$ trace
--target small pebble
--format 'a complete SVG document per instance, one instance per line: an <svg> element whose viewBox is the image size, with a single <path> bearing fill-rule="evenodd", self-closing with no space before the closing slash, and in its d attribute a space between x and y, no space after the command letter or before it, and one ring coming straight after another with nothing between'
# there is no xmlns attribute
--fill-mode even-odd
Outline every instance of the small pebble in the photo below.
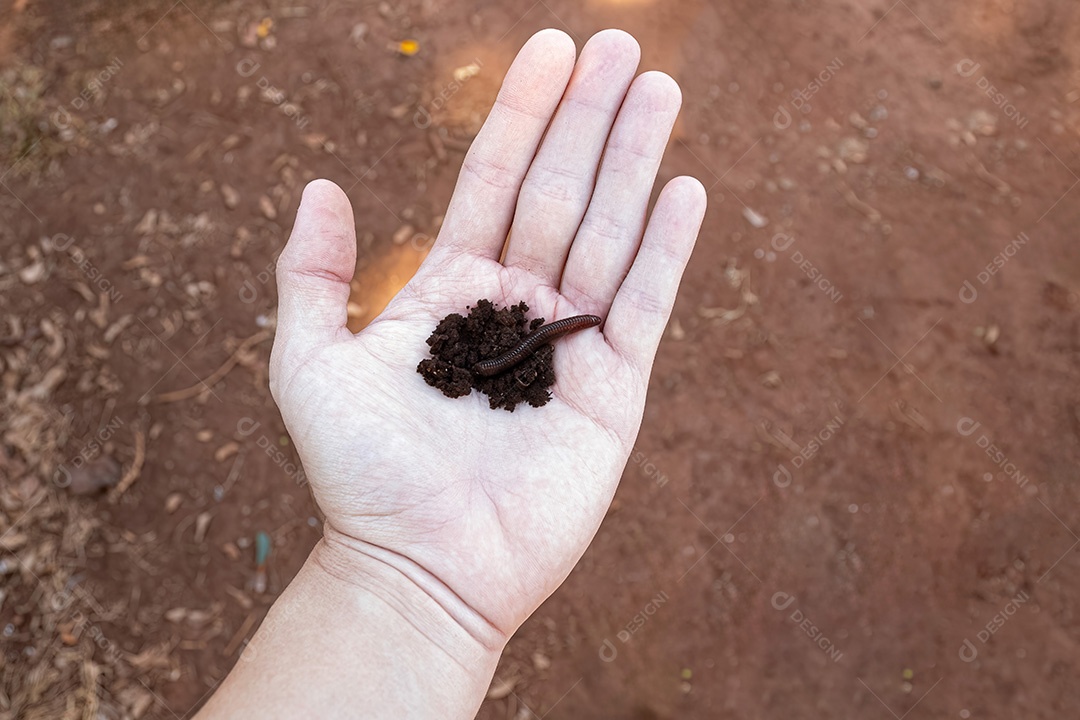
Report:
<svg viewBox="0 0 1080 720"><path fill-rule="evenodd" d="M227 184L221 184L220 189L226 209L234 209L239 205L240 199L240 193L234 188Z"/></svg>
<svg viewBox="0 0 1080 720"><path fill-rule="evenodd" d="M768 219L748 207L743 207L743 215L748 222L755 228L764 228L768 223Z"/></svg>
<svg viewBox="0 0 1080 720"><path fill-rule="evenodd" d="M179 493L172 493L166 498L165 509L168 514L173 514L181 505L183 501L183 496Z"/></svg>
<svg viewBox="0 0 1080 720"><path fill-rule="evenodd" d="M264 216L268 219L273 220L277 218L277 211L271 199L265 195L259 197L259 207Z"/></svg>
<svg viewBox="0 0 1080 720"><path fill-rule="evenodd" d="M195 543L199 544L205 539L209 525L213 516L210 512L203 512L198 515L196 519L194 538Z"/></svg>

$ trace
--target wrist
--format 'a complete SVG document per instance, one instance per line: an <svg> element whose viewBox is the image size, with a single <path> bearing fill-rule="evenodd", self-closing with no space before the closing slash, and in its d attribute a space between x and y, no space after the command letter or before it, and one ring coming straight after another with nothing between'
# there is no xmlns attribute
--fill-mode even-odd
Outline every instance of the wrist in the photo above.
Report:
<svg viewBox="0 0 1080 720"><path fill-rule="evenodd" d="M305 565L275 603L222 686L201 711L199 720L252 716L258 707L258 717L351 717L394 718L406 717L473 718L486 694L505 640L477 639L420 584L382 559L356 550L329 528Z"/></svg>
<svg viewBox="0 0 1080 720"><path fill-rule="evenodd" d="M324 538L313 548L311 562L327 578L327 582L340 585L344 591L364 594L381 603L440 651L469 671L490 666L492 672L509 637L463 600L448 586L421 566L403 555L340 533L328 521L324 528ZM491 679L489 672L484 683Z"/></svg>

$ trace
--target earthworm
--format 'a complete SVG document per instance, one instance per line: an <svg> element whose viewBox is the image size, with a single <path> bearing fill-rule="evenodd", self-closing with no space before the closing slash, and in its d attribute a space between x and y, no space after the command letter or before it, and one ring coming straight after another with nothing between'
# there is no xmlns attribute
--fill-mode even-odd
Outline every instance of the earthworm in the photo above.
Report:
<svg viewBox="0 0 1080 720"><path fill-rule="evenodd" d="M524 361L538 348L564 335L598 325L602 322L600 317L592 315L581 315L567 318L544 325L527 335L517 346L497 357L476 363L473 367L473 372L482 377L493 376L514 367Z"/></svg>

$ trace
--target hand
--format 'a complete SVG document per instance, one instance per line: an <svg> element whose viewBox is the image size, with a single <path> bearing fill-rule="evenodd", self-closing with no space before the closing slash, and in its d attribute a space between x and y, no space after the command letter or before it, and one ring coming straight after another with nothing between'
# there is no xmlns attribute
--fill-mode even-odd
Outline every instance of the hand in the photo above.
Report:
<svg viewBox="0 0 1080 720"><path fill-rule="evenodd" d="M346 303L355 266L355 227L348 199L332 182L315 181L306 188L294 229L278 263L279 313L271 364L271 387L327 522L322 564L380 593L404 615L416 611L401 584L418 588L483 645L498 649L531 612L563 581L591 541L609 505L639 429L651 365L705 210L706 194L698 180L677 177L664 188L646 227L647 210L655 176L682 100L672 78L654 71L634 78L640 52L634 39L618 30L599 33L587 43L575 65L575 44L560 31L539 32L523 47L506 76L496 103L466 157L440 235L419 271L379 317L356 336L346 329ZM521 405L514 413L491 409L482 394L452 400L426 384L415 368L428 351L425 341L441 317L474 304L481 297L505 306L522 301L548 322L577 314L599 314L606 322L555 343L553 400L542 409Z"/></svg>

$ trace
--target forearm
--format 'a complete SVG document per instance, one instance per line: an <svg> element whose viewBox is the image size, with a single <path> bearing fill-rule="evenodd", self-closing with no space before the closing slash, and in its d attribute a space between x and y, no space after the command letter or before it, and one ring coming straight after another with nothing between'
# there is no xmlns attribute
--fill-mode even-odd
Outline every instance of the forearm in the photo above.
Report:
<svg viewBox="0 0 1080 720"><path fill-rule="evenodd" d="M300 572L272 608L223 684L202 710L198 720L245 717L408 718L473 718L484 696L502 649L488 637L481 641L464 629L431 594L403 573L375 558L346 558L321 540Z"/></svg>

